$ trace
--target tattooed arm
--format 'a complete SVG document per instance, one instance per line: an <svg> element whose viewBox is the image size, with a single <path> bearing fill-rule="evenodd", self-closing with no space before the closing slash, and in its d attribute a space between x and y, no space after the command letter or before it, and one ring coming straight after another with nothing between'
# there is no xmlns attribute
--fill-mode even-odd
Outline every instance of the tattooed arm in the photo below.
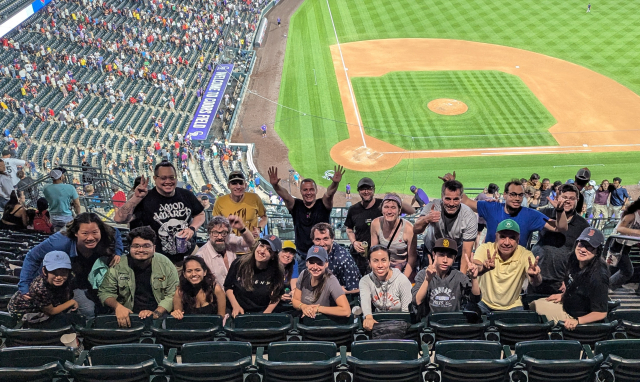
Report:
<svg viewBox="0 0 640 382"><path fill-rule="evenodd" d="M148 180L143 175L140 184L136 187L134 196L125 203L125 205L118 209L116 213L113 218L116 223L128 223L131 221L135 207L141 202L148 193Z"/></svg>

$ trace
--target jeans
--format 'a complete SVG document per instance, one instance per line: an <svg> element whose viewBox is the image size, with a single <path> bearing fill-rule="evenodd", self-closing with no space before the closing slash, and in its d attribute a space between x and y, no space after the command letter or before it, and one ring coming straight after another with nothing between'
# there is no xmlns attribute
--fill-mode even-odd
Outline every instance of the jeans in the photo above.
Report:
<svg viewBox="0 0 640 382"><path fill-rule="evenodd" d="M87 289L76 289L73 291L74 295L73 299L78 303L78 313L84 316L87 320L91 319L95 317L95 304L87 295Z"/></svg>
<svg viewBox="0 0 640 382"><path fill-rule="evenodd" d="M306 262L307 253L302 251L296 250L296 255L295 257L298 263L298 274L299 274L303 273L301 272L307 269Z"/></svg>
<svg viewBox="0 0 640 382"><path fill-rule="evenodd" d="M56 232L60 231L60 230L64 229L67 223L73 220L73 216L71 215L55 215L51 214L50 217L51 222L53 227L53 231Z"/></svg>
<svg viewBox="0 0 640 382"><path fill-rule="evenodd" d="M0 197L0 208L1 208L5 209L4 208L8 202L8 199L6 199L2 197Z"/></svg>
<svg viewBox="0 0 640 382"><path fill-rule="evenodd" d="M481 301L477 304L480 309L483 315L487 315L489 313L493 311L522 311L525 309L521 306L515 307L510 309L502 310L495 310L490 308L482 301Z"/></svg>
<svg viewBox="0 0 640 382"><path fill-rule="evenodd" d="M630 249L631 251L631 246L624 245L621 254L621 256L617 265L618 267L618 271L610 277L609 284L610 282L610 289L613 290L620 288L624 284L633 276L634 272L634 268L631 262L629 255Z"/></svg>

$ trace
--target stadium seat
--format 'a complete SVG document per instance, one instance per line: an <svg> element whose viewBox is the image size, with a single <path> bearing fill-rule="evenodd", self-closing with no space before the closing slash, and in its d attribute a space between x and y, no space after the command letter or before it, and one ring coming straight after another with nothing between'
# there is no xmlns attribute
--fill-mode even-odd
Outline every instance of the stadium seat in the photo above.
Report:
<svg viewBox="0 0 640 382"><path fill-rule="evenodd" d="M287 334L293 327L293 321L291 316L287 314L247 314L237 316L234 320L228 319L225 325L224 329L228 337L233 341L250 342L255 350L259 347L266 347L272 342L285 341Z"/></svg>
<svg viewBox="0 0 640 382"><path fill-rule="evenodd" d="M12 296L18 291L18 287L17 285L9 284L0 284L0 311L7 311L7 305Z"/></svg>
<svg viewBox="0 0 640 382"><path fill-rule="evenodd" d="M597 342L595 345L594 354L601 355L605 359L601 366L601 370L598 371L598 381L611 381L622 382L635 382L640 381L640 339L628 339L624 340L612 340Z"/></svg>
<svg viewBox="0 0 640 382"><path fill-rule="evenodd" d="M609 313L608 317L612 321L618 321L618 330L614 335L616 338L619 331L624 333L627 338L640 338L640 310L636 309L619 309Z"/></svg>
<svg viewBox="0 0 640 382"><path fill-rule="evenodd" d="M335 343L338 346L350 346L354 340L354 336L359 326L358 322L353 316L347 317L336 317L319 314L314 318L304 317L299 321L296 317L296 328L301 333L303 341L327 341Z"/></svg>
<svg viewBox="0 0 640 382"><path fill-rule="evenodd" d="M576 340L583 344L587 344L592 346L598 341L604 341L612 338L612 334L616 329L618 322L614 320L614 321L605 320L606 322L601 323L581 324L577 326L572 330L565 329L561 320L557 326L561 328L562 339L567 340Z"/></svg>
<svg viewBox="0 0 640 382"><path fill-rule="evenodd" d="M63 377L67 374L63 366L67 362L74 362L75 358L74 349L60 346L43 346L41 347L22 347L6 348L0 349L0 381L13 382L48 382L54 380L55 377Z"/></svg>
<svg viewBox="0 0 640 382"><path fill-rule="evenodd" d="M222 317L215 315L185 315L183 319L179 320L169 316L163 321L156 321L151 329L157 343L163 345L167 353L170 348L176 348L180 352L183 344L193 342L213 341L218 333L222 330Z"/></svg>
<svg viewBox="0 0 640 382"><path fill-rule="evenodd" d="M178 382L199 382L203 381L216 382L242 382L247 369L252 363L252 348L249 342L222 341L216 342L189 343L182 346L181 363L175 362L176 349L171 350L164 364L173 381Z"/></svg>
<svg viewBox="0 0 640 382"><path fill-rule="evenodd" d="M104 316L98 316L88 321L85 327L78 328L78 331L83 340L83 345L85 350L89 350L95 346L115 344L135 343L139 341L145 329L145 323L140 320L137 315L132 315L131 320L131 327L127 328L120 328L117 323L117 318L113 315L108 315Z"/></svg>
<svg viewBox="0 0 640 382"><path fill-rule="evenodd" d="M518 364L511 375L512 381L545 382L588 382L592 380L595 372L602 362L604 356L598 355L594 357L588 345L582 345L577 341L563 341L552 340L548 341L526 341L516 344L515 351L518 360Z"/></svg>
<svg viewBox="0 0 640 382"><path fill-rule="evenodd" d="M441 382L461 382L472 381L495 382L505 382L508 378L508 373L516 361L516 356L511 354L510 348L493 341L463 340L449 340L436 342L434 349L435 356L434 360L438 367ZM426 382L437 382L436 378L425 378Z"/></svg>
<svg viewBox="0 0 640 382"><path fill-rule="evenodd" d="M58 329L11 329L3 327L0 327L0 332L5 339L5 346L9 347L24 346L58 346L62 345L60 338L62 335L73 332L73 328L70 326L66 326Z"/></svg>
<svg viewBox="0 0 640 382"><path fill-rule="evenodd" d="M420 349L417 342L412 340L370 340L366 341L356 341L351 346L351 355L346 358L354 382L377 382L381 381L392 382L413 382L422 380L423 370L429 359L418 356ZM428 354L428 350L423 347L423 354Z"/></svg>
<svg viewBox="0 0 640 382"><path fill-rule="evenodd" d="M162 345L150 344L123 344L121 345L113 345L97 346L88 351L83 351L75 363L68 362L64 365L69 371L75 382L95 382L99 381L128 382L150 382L156 382L165 381L164 368L158 365L163 365L164 357L164 351ZM89 358L91 362L89 367Z"/></svg>
<svg viewBox="0 0 640 382"><path fill-rule="evenodd" d="M264 347L257 348L256 363L259 372L263 377L263 382L301 382L305 381L322 382L332 382L334 378L334 371L341 361L341 357L337 355L337 348L334 342L275 342L268 345L268 359L264 359ZM342 347L341 351L346 355L346 347Z"/></svg>
<svg viewBox="0 0 640 382"><path fill-rule="evenodd" d="M554 325L554 321L547 321L545 317L541 316L534 312L528 311L504 311L502 312L491 312L487 317L491 326L496 328L500 336L500 342L504 345L512 346L519 342L524 341L540 340L549 339L549 333Z"/></svg>
<svg viewBox="0 0 640 382"><path fill-rule="evenodd" d="M489 326L489 322L476 314L471 312L450 312L448 313L433 313L427 316L427 327L423 336L423 342L429 344L431 349L437 341L462 339L469 340L485 340L485 332Z"/></svg>

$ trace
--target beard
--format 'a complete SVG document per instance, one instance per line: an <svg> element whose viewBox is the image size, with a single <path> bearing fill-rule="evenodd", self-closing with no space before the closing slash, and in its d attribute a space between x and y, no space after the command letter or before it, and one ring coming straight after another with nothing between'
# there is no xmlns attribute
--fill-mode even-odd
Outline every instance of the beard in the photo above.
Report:
<svg viewBox="0 0 640 382"><path fill-rule="evenodd" d="M212 245L215 251L221 254L224 254L226 251L226 242L213 242Z"/></svg>

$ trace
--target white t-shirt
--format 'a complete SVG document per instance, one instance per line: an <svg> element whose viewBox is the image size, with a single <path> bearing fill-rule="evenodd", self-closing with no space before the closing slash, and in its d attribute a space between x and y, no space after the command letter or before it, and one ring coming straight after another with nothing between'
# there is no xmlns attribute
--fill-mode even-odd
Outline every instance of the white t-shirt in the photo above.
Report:
<svg viewBox="0 0 640 382"><path fill-rule="evenodd" d="M11 176L13 185L15 186L19 181L20 180L17 176L18 166L26 166L26 161L18 159L12 158L2 158L6 166L6 170L9 175Z"/></svg>

